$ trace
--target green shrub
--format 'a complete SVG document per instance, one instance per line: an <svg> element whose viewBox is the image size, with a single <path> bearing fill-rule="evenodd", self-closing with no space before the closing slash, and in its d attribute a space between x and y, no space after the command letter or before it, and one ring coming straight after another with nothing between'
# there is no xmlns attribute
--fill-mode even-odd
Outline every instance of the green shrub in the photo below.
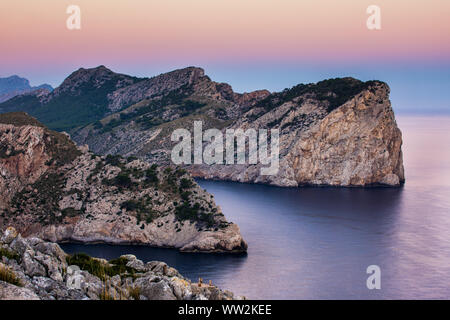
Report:
<svg viewBox="0 0 450 320"><path fill-rule="evenodd" d="M135 275L135 269L126 266L127 260L123 258L119 258L115 259L109 261L109 264L102 263L100 260L92 258L88 255L84 253L77 253L73 255L68 255L66 258L68 265L76 265L80 267L80 269L87 271L91 274L96 276L103 280L107 280L107 277L112 277L116 275L127 274Z"/></svg>
<svg viewBox="0 0 450 320"><path fill-rule="evenodd" d="M107 181L106 184L110 184L110 183L120 188L130 188L134 186L134 184L129 176L129 174L125 172L120 172L116 177L112 179Z"/></svg>
<svg viewBox="0 0 450 320"><path fill-rule="evenodd" d="M168 167L164 169L164 173L167 174L169 174L173 171L172 168Z"/></svg>
<svg viewBox="0 0 450 320"><path fill-rule="evenodd" d="M149 203L150 199L144 200L146 199L142 199L138 200L130 200L124 201L121 205L121 209L124 209L129 212L132 211L132 212L136 212L137 224L141 224L139 223L144 219L147 224L151 223L154 219L158 217L158 213L152 210Z"/></svg>
<svg viewBox="0 0 450 320"><path fill-rule="evenodd" d="M145 171L146 179L144 180L148 183L153 184L158 184L159 182L159 180L157 172L157 167L154 163L150 168Z"/></svg>
<svg viewBox="0 0 450 320"><path fill-rule="evenodd" d="M105 163L114 166L119 166L123 163L121 162L122 158L120 155L112 155L108 154L105 159Z"/></svg>
<svg viewBox="0 0 450 320"><path fill-rule="evenodd" d="M125 209L127 211L135 211L139 209L141 209L141 202L134 200L127 200L122 203L120 207L121 209Z"/></svg>
<svg viewBox="0 0 450 320"><path fill-rule="evenodd" d="M193 187L194 185L192 181L190 179L182 178L180 181L180 188L181 190L185 189L189 189Z"/></svg>
<svg viewBox="0 0 450 320"><path fill-rule="evenodd" d="M175 215L178 220L181 221L187 220L205 225L209 228L217 224L214 218L213 214L206 212L204 208L201 207L199 203L195 203L192 207L188 202L184 202L175 208Z"/></svg>
<svg viewBox="0 0 450 320"><path fill-rule="evenodd" d="M20 262L20 257L18 253L11 251L5 248L1 248L0 246L0 261L2 257L5 257L11 260L12 259L18 261L16 262Z"/></svg>

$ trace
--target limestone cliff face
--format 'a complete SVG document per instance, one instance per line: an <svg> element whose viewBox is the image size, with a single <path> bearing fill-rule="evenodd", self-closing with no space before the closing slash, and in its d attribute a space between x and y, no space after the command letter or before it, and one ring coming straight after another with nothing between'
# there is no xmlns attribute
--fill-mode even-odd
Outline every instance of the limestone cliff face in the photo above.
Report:
<svg viewBox="0 0 450 320"><path fill-rule="evenodd" d="M212 179L229 180L247 182L265 183L280 186L320 185L339 186L364 186L375 185L398 186L405 181L402 154L402 135L396 123L389 99L389 87L384 83L376 82L330 112L326 112L327 105L315 99L306 99L300 104L290 100L255 120L249 120L253 110L244 115L243 119L234 124L232 128L269 128L271 123L278 123L272 127L280 129L280 166L278 174L274 176L260 176L259 165L219 166L196 165L191 167L191 171L194 176Z"/></svg>
<svg viewBox="0 0 450 320"><path fill-rule="evenodd" d="M370 186L374 185L399 186L405 182L402 155L402 134L397 126L389 98L390 89L387 84L379 81L364 82L351 78L325 80L314 84L298 85L280 92L271 93L263 90L245 94L236 94L229 85L214 83L201 73L201 77L196 78L188 92L174 101L137 104L112 128L107 125L100 130L88 125L75 134L77 142L89 144L97 153L137 156L149 162L171 164L170 154L174 144L169 137L176 128L185 128L192 131L193 121L202 121L203 129L218 128L224 133L228 129L278 129L280 133L280 162L278 174L271 176L261 176L261 165L189 165L185 167L193 176L208 179L229 180L250 183L261 183L279 186L325 185L332 186ZM187 101L202 101L202 106L191 113L182 113ZM147 104L158 106L157 112L146 113ZM158 119L158 123L145 124L146 119Z"/></svg>
<svg viewBox="0 0 450 320"><path fill-rule="evenodd" d="M26 236L35 235L50 241L69 241L143 244L162 247L173 247L185 251L224 252L246 252L247 245L241 236L237 225L227 222L219 207L215 205L213 197L195 183L187 172L179 168L160 167L132 158L127 159L117 156L101 157L90 153L86 147L77 148L67 136L47 129L24 113L0 115L0 139L1 147L0 170L0 201L2 208L0 223L2 227L13 226Z"/></svg>
<svg viewBox="0 0 450 320"><path fill-rule="evenodd" d="M0 124L0 144L1 148L0 163L0 191L1 195L0 202L0 207L3 209L7 208L9 202L14 194L18 192L25 185L34 183L48 168L46 164L50 157L45 151L44 129L40 127L28 126L20 128L10 124Z"/></svg>
<svg viewBox="0 0 450 320"><path fill-rule="evenodd" d="M197 81L204 76L204 72L202 69L193 67L186 68L159 75L119 89L109 95L108 94L109 104L108 108L112 111L116 111L121 110L124 106L128 106L134 103L136 103L146 98L164 95L164 93L179 89L188 86Z"/></svg>
<svg viewBox="0 0 450 320"><path fill-rule="evenodd" d="M405 181L402 154L402 135L397 126L393 112L388 98L389 90L386 85L381 84L364 91L322 119L309 130L302 135L285 157L284 162L285 177L299 184L358 186L377 184L396 186Z"/></svg>

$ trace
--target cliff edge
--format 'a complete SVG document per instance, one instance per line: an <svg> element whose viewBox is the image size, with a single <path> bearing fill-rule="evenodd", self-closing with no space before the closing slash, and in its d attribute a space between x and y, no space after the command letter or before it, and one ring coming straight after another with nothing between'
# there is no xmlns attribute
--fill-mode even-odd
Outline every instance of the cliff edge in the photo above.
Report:
<svg viewBox="0 0 450 320"><path fill-rule="evenodd" d="M25 236L38 236L45 240L55 241L100 242L118 244L141 244L162 247L173 247L183 251L222 252L245 252L248 246L240 234L239 227L227 221L211 195L197 185L188 173L180 168L151 165L135 158L125 158L118 156L98 156L88 151L87 147L77 147L67 135L50 130L25 113L9 113L0 115L0 226L12 226Z"/></svg>

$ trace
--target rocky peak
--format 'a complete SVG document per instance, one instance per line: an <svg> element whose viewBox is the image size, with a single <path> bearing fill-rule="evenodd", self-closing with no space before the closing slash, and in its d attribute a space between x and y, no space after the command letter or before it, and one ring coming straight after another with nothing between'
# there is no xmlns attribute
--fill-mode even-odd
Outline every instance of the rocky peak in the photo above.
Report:
<svg viewBox="0 0 450 320"><path fill-rule="evenodd" d="M206 79L203 69L196 67L189 67L176 70L166 73L164 73L117 90L109 95L109 109L114 112L122 109L126 106L136 103L144 99L159 97L163 96L175 90L179 90L182 88L186 88L198 82L202 79Z"/></svg>
<svg viewBox="0 0 450 320"><path fill-rule="evenodd" d="M246 107L252 106L266 98L271 95L270 91L264 89L262 90L257 90L252 92L240 94L235 94L234 99L235 102L240 105Z"/></svg>
<svg viewBox="0 0 450 320"><path fill-rule="evenodd" d="M8 77L4 78L0 78L0 94L1 94L12 91L29 89L30 87L29 81L16 75L15 75Z"/></svg>
<svg viewBox="0 0 450 320"><path fill-rule="evenodd" d="M166 73L160 74L162 75L156 76L166 79L172 79L174 82L177 79L185 82L190 83L194 82L201 77L205 76L205 73L203 68L191 66L185 68L179 69Z"/></svg>
<svg viewBox="0 0 450 320"><path fill-rule="evenodd" d="M37 89L33 91L26 93L22 94L25 95L29 95L37 97L41 102L42 100L53 91L49 90L47 87L43 87L38 89Z"/></svg>
<svg viewBox="0 0 450 320"><path fill-rule="evenodd" d="M62 93L67 92L79 94L81 93L80 89L87 87L91 89L94 88L98 89L106 84L112 85L112 90L134 83L134 78L126 75L116 73L102 65L95 68L88 68L90 69L81 68L74 72L66 78L60 86L54 90L54 96L58 96ZM112 80L113 84L109 84Z"/></svg>

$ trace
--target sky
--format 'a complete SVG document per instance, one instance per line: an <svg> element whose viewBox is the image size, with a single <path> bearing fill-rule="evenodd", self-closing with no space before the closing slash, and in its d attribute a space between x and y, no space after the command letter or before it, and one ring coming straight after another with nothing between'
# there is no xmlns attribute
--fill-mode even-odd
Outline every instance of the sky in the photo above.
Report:
<svg viewBox="0 0 450 320"><path fill-rule="evenodd" d="M201 66L213 80L228 83L239 93L264 88L275 92L299 83L316 82L326 78L350 76L364 80L378 79L387 82L391 88L391 98L395 112L412 113L450 113L450 1L443 0L199 0L4 0L0 2L0 77L16 74L28 78L34 86L45 82L57 87L71 72L81 67L104 65L117 72L146 77L188 66ZM69 5L78 5L81 11L81 30L69 30L65 24L69 16L66 12ZM366 11L371 4L380 7L381 30L368 30L366 22L370 15Z"/></svg>

